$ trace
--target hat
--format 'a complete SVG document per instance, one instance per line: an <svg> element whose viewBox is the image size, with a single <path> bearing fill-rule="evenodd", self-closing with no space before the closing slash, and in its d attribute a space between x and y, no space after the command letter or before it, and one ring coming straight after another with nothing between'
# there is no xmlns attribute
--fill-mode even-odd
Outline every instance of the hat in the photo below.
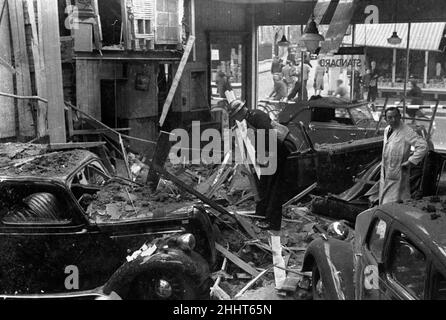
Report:
<svg viewBox="0 0 446 320"><path fill-rule="evenodd" d="M228 112L230 117L236 116L235 115L239 112L240 112L245 105L246 103L240 100L233 100L229 105Z"/></svg>

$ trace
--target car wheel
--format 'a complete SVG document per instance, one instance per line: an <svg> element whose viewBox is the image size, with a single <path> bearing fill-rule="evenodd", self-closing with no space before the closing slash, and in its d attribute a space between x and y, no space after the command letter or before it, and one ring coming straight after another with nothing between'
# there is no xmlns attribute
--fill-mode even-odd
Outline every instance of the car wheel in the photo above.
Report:
<svg viewBox="0 0 446 320"><path fill-rule="evenodd" d="M326 295L325 290L318 266L315 264L313 265L312 274L312 292L313 300L326 300Z"/></svg>
<svg viewBox="0 0 446 320"><path fill-rule="evenodd" d="M210 291L209 281L205 281L201 284L199 284L186 275L173 271L157 269L153 269L149 274L144 274L140 276L135 280L132 294L136 299L147 300L205 300L209 299Z"/></svg>

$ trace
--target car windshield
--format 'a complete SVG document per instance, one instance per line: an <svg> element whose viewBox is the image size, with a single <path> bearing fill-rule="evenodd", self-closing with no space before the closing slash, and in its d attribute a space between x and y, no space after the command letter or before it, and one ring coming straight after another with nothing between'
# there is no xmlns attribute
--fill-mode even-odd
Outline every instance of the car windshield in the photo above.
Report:
<svg viewBox="0 0 446 320"><path fill-rule="evenodd" d="M352 117L356 123L366 121L374 121L374 118L372 113L367 105L362 105L364 106L353 107L355 108L350 108L350 112L352 116Z"/></svg>

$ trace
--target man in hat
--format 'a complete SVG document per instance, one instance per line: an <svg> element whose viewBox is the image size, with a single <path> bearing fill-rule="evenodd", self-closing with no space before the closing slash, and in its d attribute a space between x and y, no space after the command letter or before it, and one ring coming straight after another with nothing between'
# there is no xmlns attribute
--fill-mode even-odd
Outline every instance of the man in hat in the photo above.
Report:
<svg viewBox="0 0 446 320"><path fill-rule="evenodd" d="M241 121L246 120L249 127L257 131L262 129L267 131L263 137L269 137L268 130L275 130L277 134L277 155L275 159L277 162L277 169L275 173L271 175L265 174L261 176L259 192L260 200L257 204L256 209L256 214L267 218L264 222L258 223L258 227L270 230L279 231L281 227L282 215L282 209L283 199L280 191L280 187L283 182L286 161L289 154L297 150L295 139L290 133L288 128L276 122L271 120L268 114L259 110L251 110L246 107L245 103L239 100L234 100L229 107L229 114L231 121ZM265 145L268 151L270 148L265 140Z"/></svg>

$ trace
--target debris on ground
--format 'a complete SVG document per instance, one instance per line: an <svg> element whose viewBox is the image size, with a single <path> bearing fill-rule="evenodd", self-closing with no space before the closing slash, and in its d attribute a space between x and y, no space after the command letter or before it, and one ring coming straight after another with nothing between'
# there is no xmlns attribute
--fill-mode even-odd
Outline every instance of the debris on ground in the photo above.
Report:
<svg viewBox="0 0 446 320"><path fill-rule="evenodd" d="M265 218L255 215L256 200L258 196L253 185L253 174L245 165L174 165L167 161L164 166L165 170L188 186L223 208L223 212L209 207L210 217L216 228L218 258L216 264L220 269L213 273L212 298L221 300L254 298L271 300L278 299L307 299L308 275L300 273L306 247L317 235L314 230L314 226L319 223L326 224L328 220L311 214L309 196L315 185L305 190L292 201L283 207L283 219L281 231L276 233L260 229L256 224ZM196 197L175 182L162 178L155 191L142 183L148 175L149 168L140 156L129 152L127 157L130 174L130 180L125 169L121 171L122 175L105 182L100 191L93 194L85 194L79 201L91 219L96 222L115 220L142 218L161 218L190 207L198 202ZM78 151L54 152L45 145L11 145L5 144L0 151L0 169L10 174L22 174L26 172L44 175L60 175L69 172L69 163L77 162L84 154ZM128 164L120 164L125 168Z"/></svg>

